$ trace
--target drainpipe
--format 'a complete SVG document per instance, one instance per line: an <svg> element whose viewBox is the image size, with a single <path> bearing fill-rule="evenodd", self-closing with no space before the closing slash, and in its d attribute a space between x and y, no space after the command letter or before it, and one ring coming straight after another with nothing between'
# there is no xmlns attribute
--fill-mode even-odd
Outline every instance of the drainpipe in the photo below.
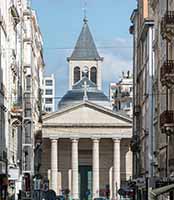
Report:
<svg viewBox="0 0 174 200"><path fill-rule="evenodd" d="M146 188L147 190L148 196L148 198L153 187L152 183L152 179L154 176L154 171L153 166L154 156L153 151L154 153L154 138L153 121L154 116L153 113L154 102L153 89L153 76L154 72L153 67L153 50L152 46L153 38L153 28L154 24L152 24L154 23L148 24L148 30L147 35L149 39L149 70L148 75L149 89L148 94L149 92L149 104L148 123L149 127L148 142L149 146L148 151L148 179Z"/></svg>

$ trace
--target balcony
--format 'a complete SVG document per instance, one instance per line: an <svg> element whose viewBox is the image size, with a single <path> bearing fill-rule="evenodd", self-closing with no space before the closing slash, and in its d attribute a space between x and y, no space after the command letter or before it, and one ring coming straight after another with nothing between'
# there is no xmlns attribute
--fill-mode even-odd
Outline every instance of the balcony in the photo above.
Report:
<svg viewBox="0 0 174 200"><path fill-rule="evenodd" d="M162 19L161 24L161 34L162 38L167 40L170 41L171 41L174 36L174 11L167 11Z"/></svg>
<svg viewBox="0 0 174 200"><path fill-rule="evenodd" d="M164 62L161 68L160 73L160 78L162 86L166 86L170 88L174 83L174 60L168 60Z"/></svg>
<svg viewBox="0 0 174 200"><path fill-rule="evenodd" d="M174 134L174 110L168 110L164 111L162 114L161 112L160 118L160 122L161 132L164 134L169 135Z"/></svg>
<svg viewBox="0 0 174 200"><path fill-rule="evenodd" d="M140 151L140 140L138 135L133 135L133 136L130 143L131 150L132 152L136 152Z"/></svg>
<svg viewBox="0 0 174 200"><path fill-rule="evenodd" d="M16 2L15 4L14 0L11 0L11 7L10 7L12 18L13 16L14 25L16 26L20 21L20 17L17 9Z"/></svg>
<svg viewBox="0 0 174 200"><path fill-rule="evenodd" d="M13 103L13 104L11 108L11 115L15 117L21 117L22 116L23 108L22 110L22 105L18 103Z"/></svg>

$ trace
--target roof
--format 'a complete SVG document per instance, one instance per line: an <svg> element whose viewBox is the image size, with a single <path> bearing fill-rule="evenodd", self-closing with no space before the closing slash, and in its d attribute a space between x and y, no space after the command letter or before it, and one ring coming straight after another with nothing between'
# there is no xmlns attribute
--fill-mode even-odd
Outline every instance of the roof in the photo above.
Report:
<svg viewBox="0 0 174 200"><path fill-rule="evenodd" d="M72 88L75 89L82 89L84 86L86 80L86 83L88 87L89 88L93 88L97 89L97 87L95 83L94 83L86 77L84 76L81 81L80 79L76 84L74 84Z"/></svg>
<svg viewBox="0 0 174 200"><path fill-rule="evenodd" d="M94 83L86 77L83 77L82 80L78 81L73 87L72 90L67 91L67 92L62 98L59 103L58 107L61 109L65 107L67 107L78 104L84 101L85 93L85 89L86 91L87 100L94 102L98 102L102 104L106 104L108 108L108 105L110 105L109 99L107 97L101 90L98 90L96 84ZM84 87L85 83L86 81L86 88Z"/></svg>
<svg viewBox="0 0 174 200"><path fill-rule="evenodd" d="M77 42L73 51L71 57L68 58L68 62L70 60L104 60L99 55L96 47L91 33L87 22L87 19L84 19L84 23L80 34L78 38Z"/></svg>

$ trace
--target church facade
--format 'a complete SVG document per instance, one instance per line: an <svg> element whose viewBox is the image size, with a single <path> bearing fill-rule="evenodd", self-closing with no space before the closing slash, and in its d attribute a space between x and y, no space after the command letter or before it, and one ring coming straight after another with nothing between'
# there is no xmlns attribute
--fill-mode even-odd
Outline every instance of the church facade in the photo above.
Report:
<svg viewBox="0 0 174 200"><path fill-rule="evenodd" d="M86 19L84 19L83 27L71 57L67 59L69 63L69 89L59 103L59 111L44 116L43 121L43 151L41 173L43 177L48 177L50 182L50 187L59 195L68 189L73 199L92 199L101 196L105 196L108 190L110 194L110 198L115 199L118 197L117 191L132 176L132 154L129 147L130 141L132 134L132 120L127 116L112 112L110 103L108 99L101 90L102 85L101 70L101 66L103 58L99 56Z"/></svg>

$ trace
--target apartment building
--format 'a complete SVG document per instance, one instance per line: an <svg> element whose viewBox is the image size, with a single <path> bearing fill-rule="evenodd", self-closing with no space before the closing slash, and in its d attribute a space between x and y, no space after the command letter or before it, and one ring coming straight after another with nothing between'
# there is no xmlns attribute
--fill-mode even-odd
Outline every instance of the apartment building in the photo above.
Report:
<svg viewBox="0 0 174 200"><path fill-rule="evenodd" d="M30 177L36 173L38 169L37 163L34 163L34 157L37 156L38 141L40 141L41 113L41 88L44 64L43 60L42 47L43 43L35 11L31 9L30 1L26 0L1 0L0 5L0 68L0 139L0 182L3 187L0 187L0 199L5 199L7 195L7 187L9 195L13 195L17 196L19 190L29 191L31 189L26 187L25 182L30 179Z"/></svg>
<svg viewBox="0 0 174 200"><path fill-rule="evenodd" d="M127 73L122 72L122 76L120 80L116 83L110 83L109 92L109 97L112 104L113 110L114 111L116 112L121 111L126 112L124 113L131 117L132 117L132 110L133 92L133 77L129 70Z"/></svg>
<svg viewBox="0 0 174 200"><path fill-rule="evenodd" d="M43 111L46 112L54 112L55 110L55 79L54 74L49 75L51 76L44 76L43 81Z"/></svg>
<svg viewBox="0 0 174 200"><path fill-rule="evenodd" d="M134 117L133 136L131 146L133 153L133 167L134 181L136 184L136 199L168 199L173 200L173 172L174 168L173 139L174 128L173 93L173 74L174 70L173 59L174 16L173 12L174 8L174 0L163 0L159 1L153 0L139 0L137 3L137 9L134 10L131 17L132 25L129 30L133 34L134 54Z"/></svg>

